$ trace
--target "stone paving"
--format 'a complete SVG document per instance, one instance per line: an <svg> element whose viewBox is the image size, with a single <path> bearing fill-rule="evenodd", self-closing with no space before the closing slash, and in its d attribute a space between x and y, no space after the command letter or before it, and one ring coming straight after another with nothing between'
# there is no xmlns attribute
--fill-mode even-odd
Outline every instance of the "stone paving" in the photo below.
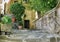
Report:
<svg viewBox="0 0 60 42"><path fill-rule="evenodd" d="M13 30L12 33L14 33L8 36L5 37L8 38L4 40L0 40L2 42L60 42L60 36L56 34L45 33L40 31L41 30Z"/></svg>

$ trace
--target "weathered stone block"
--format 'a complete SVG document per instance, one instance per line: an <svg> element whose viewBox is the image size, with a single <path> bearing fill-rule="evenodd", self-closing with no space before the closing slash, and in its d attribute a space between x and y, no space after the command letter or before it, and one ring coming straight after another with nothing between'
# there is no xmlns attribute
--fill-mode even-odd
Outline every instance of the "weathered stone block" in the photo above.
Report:
<svg viewBox="0 0 60 42"><path fill-rule="evenodd" d="M51 37L50 40L50 42L56 42L56 38L55 37Z"/></svg>

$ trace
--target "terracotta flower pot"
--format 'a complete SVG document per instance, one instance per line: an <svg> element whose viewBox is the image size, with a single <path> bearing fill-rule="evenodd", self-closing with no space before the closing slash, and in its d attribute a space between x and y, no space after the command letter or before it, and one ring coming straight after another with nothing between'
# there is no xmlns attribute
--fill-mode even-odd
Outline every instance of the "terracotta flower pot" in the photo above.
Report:
<svg viewBox="0 0 60 42"><path fill-rule="evenodd" d="M15 22L16 18L13 17L12 20L12 22Z"/></svg>
<svg viewBox="0 0 60 42"><path fill-rule="evenodd" d="M22 26L18 26L19 29L22 29Z"/></svg>

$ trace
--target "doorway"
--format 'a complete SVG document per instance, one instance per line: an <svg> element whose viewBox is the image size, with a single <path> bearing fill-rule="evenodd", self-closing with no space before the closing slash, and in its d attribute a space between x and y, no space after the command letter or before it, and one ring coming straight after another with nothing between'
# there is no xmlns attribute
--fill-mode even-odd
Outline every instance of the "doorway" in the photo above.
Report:
<svg viewBox="0 0 60 42"><path fill-rule="evenodd" d="M30 21L28 20L24 20L24 28L29 29L30 25Z"/></svg>

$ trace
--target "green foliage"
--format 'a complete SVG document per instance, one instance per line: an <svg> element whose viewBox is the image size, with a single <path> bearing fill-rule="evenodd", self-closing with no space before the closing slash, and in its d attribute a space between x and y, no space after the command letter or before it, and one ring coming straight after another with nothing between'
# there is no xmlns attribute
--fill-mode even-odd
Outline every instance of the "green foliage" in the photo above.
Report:
<svg viewBox="0 0 60 42"><path fill-rule="evenodd" d="M12 22L11 17L10 17L6 15L3 17L2 18L2 23L5 24L10 24Z"/></svg>
<svg viewBox="0 0 60 42"><path fill-rule="evenodd" d="M18 22L19 20L19 22L23 20L22 19L21 17L23 16L25 9L26 8L22 5L23 4L15 3L10 6L10 10L15 16Z"/></svg>
<svg viewBox="0 0 60 42"><path fill-rule="evenodd" d="M50 10L56 6L57 2L57 0L30 0L31 5L32 9L35 9L37 11L41 11L41 13L45 13L46 11Z"/></svg>

